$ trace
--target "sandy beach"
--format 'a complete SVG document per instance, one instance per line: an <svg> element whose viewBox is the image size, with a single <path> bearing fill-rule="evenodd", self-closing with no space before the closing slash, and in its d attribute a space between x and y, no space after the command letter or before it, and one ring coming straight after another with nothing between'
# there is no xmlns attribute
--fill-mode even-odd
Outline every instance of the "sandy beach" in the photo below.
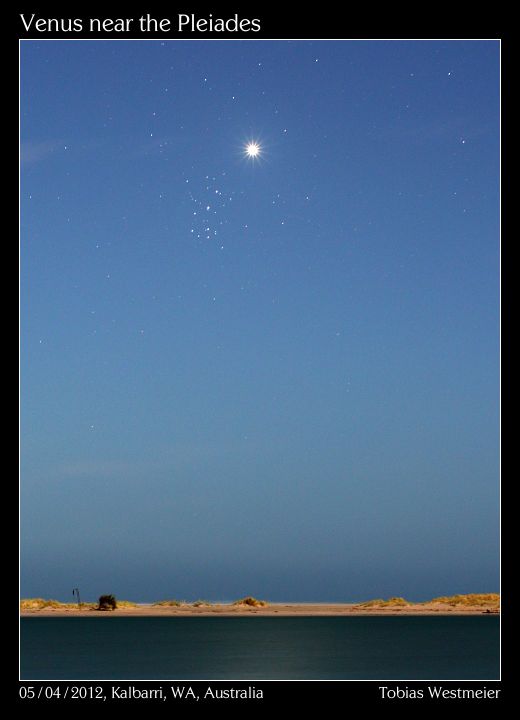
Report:
<svg viewBox="0 0 520 720"><path fill-rule="evenodd" d="M377 606L365 607L359 604L305 603L271 603L263 607L252 607L244 605L214 604L196 607L188 604L179 606L161 606L150 604L143 604L133 607L121 607L111 611L101 611L90 608L82 609L75 607L59 608L25 609L20 612L22 617L101 617L105 618L116 617L162 617L221 616L242 617L253 616L347 616L355 615L359 616L418 615L458 615L499 614L496 606L491 604L487 606L479 605L454 606L443 603L411 603L405 606Z"/></svg>

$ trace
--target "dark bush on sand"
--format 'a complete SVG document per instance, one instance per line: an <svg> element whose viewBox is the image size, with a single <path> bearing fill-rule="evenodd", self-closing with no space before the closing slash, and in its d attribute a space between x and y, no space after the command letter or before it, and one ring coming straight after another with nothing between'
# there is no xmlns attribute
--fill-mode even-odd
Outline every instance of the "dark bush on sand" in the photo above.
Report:
<svg viewBox="0 0 520 720"><path fill-rule="evenodd" d="M110 610L114 610L117 608L117 604L116 599L114 595L110 594L111 595L104 595L100 596L97 609L106 611Z"/></svg>

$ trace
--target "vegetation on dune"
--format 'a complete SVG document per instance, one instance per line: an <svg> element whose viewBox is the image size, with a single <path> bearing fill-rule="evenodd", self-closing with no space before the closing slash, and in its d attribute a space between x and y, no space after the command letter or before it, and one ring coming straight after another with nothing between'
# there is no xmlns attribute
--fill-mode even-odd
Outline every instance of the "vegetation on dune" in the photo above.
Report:
<svg viewBox="0 0 520 720"><path fill-rule="evenodd" d="M32 598L28 599L20 599L20 610L39 610L47 608L63 609L72 608L78 609L78 603L64 603L56 600L50 599L49 600L41 598ZM81 603L81 606L89 607L89 603Z"/></svg>
<svg viewBox="0 0 520 720"><path fill-rule="evenodd" d="M498 606L500 602L500 595L495 593L489 593L485 594L469 594L437 597L428 602L433 603L437 603L448 604L454 606L483 606L487 605Z"/></svg>
<svg viewBox="0 0 520 720"><path fill-rule="evenodd" d="M239 606L262 607L267 606L268 603L266 601L260 600L250 596L246 597L238 600L233 603L234 606Z"/></svg>
<svg viewBox="0 0 520 720"><path fill-rule="evenodd" d="M137 607L137 604L131 601L122 600L116 601L114 596L101 596L98 603L83 602L78 606L77 602L73 603L63 602L51 599L35 598L20 599L20 610L22 611L52 609L92 610L101 609L115 609L111 604L112 600L108 602L108 607L100 608L101 602L103 598L112 598L117 607Z"/></svg>
<svg viewBox="0 0 520 720"><path fill-rule="evenodd" d="M188 604L184 601L176 600L174 599L170 599L172 600L166 600L158 601L153 603L153 606L179 607Z"/></svg>
<svg viewBox="0 0 520 720"><path fill-rule="evenodd" d="M454 606L486 606L499 607L500 597L498 594L490 593L488 594L470 594L438 597L418 604L425 605L436 603L444 604ZM385 600L380 598L371 600L358 604L358 607L402 607L414 604L401 597L395 597Z"/></svg>
<svg viewBox="0 0 520 720"><path fill-rule="evenodd" d="M367 601L359 604L359 606L364 607L387 607L406 606L410 605L409 601L401 597L393 597L386 600L380 598Z"/></svg>
<svg viewBox="0 0 520 720"><path fill-rule="evenodd" d="M208 601L199 599L200 600L197 600L192 603L193 607L209 606L212 604Z"/></svg>

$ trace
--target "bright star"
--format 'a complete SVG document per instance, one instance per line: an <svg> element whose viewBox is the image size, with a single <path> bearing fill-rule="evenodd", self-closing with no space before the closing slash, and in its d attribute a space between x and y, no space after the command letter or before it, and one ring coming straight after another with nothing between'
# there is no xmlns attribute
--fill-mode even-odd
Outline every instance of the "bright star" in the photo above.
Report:
<svg viewBox="0 0 520 720"><path fill-rule="evenodd" d="M261 154L261 147L258 142L254 141L249 141L246 145L244 150L246 157L253 159L258 158Z"/></svg>

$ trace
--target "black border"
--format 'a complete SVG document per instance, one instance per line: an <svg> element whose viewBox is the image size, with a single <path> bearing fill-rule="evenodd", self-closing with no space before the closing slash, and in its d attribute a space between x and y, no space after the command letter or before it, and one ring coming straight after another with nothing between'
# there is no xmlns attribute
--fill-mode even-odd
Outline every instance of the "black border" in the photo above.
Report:
<svg viewBox="0 0 520 720"><path fill-rule="evenodd" d="M500 18L490 17L489 10L476 12L472 7L458 10L449 6L397 6L390 4L359 9L347 4L340 6L288 6L283 13L266 7L265 3L233 4L182 3L176 4L140 3L140 6L111 4L81 6L69 5L61 9L38 6L34 3L22 3L14 10L9 10L10 40L9 79L14 85L16 122L18 122L19 93L17 68L19 39L110 39L145 40L234 39L238 40L275 39L300 40L356 39L415 40L440 39L496 39L501 41L501 228L501 317L502 387L509 386L512 375L512 349L506 328L512 319L513 297L509 280L513 265L508 260L506 236L509 186L505 177L511 166L506 148L512 135L512 116L510 96L512 86L513 22L503 11ZM189 706L209 709L237 707L240 713L256 706L262 709L305 706L309 700L350 713L378 707L408 706L417 712L427 705L442 704L442 708L465 705L472 710L476 703L484 703L483 708L490 709L513 697L513 668L505 659L511 631L512 610L509 604L509 587L502 574L502 680L498 681L249 681L139 681L134 685L141 690L163 687L163 694L168 694L170 685L191 686L201 697L209 686L216 690L253 687L263 692L263 699L231 699L194 701L191 696L182 700L111 700L112 687L132 685L132 681L19 681L18 662L13 663L14 695L19 706L28 708L44 705L136 705L141 708L152 706L155 713L160 706L168 712ZM258 18L262 24L260 32L177 32L172 25L170 32L93 33L89 32L26 32L19 13L29 16L34 12L37 16L59 18L81 18L85 28L90 17L139 17L147 13L157 18L175 18L179 13L228 18L238 14L239 18ZM434 686L449 689L478 689L499 690L497 699L431 699L428 688ZM408 688L408 697L382 699L381 685L394 690ZM512 504L502 503L502 528L512 527L509 521ZM69 694L72 686L86 688L87 699L72 699ZM90 688L101 688L106 700L89 699ZM503 533L501 565L506 569L508 552ZM13 656L19 658L17 624L15 619ZM510 405L509 393L502 402L501 417ZM34 688L35 698L27 698L27 688ZM412 692L423 691L423 698L411 698ZM502 498L506 497L506 483L502 484ZM502 437L505 423L502 418ZM18 618L18 602L15 612Z"/></svg>

